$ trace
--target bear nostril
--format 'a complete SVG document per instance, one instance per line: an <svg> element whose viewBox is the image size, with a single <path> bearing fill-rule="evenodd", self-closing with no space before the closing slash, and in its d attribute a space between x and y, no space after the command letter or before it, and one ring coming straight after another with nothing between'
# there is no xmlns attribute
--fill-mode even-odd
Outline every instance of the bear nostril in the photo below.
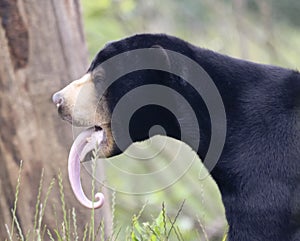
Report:
<svg viewBox="0 0 300 241"><path fill-rule="evenodd" d="M54 94L53 93L52 100L54 103L55 104L58 106L62 105L64 101L64 99L61 94L61 93L58 92Z"/></svg>

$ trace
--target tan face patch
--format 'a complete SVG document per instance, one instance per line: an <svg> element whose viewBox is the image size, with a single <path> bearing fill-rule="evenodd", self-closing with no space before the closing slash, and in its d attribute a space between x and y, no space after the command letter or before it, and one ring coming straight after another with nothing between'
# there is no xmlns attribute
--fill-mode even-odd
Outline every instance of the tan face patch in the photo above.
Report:
<svg viewBox="0 0 300 241"><path fill-rule="evenodd" d="M75 85L76 87L80 87L82 85L89 84L87 83L92 82L92 78L90 73L89 73L87 74L86 74L81 78L77 80L74 80L71 84Z"/></svg>
<svg viewBox="0 0 300 241"><path fill-rule="evenodd" d="M115 149L115 145L110 125L110 114L105 96L97 96L97 91L94 82L94 78L99 78L104 79L102 71L101 73L92 73L85 74L81 79L75 80L54 95L58 95L62 101L57 102L58 111L62 118L68 121L72 124L76 126L88 127L93 126L100 126L104 130L105 134L105 140L102 147L102 151L105 156L111 156Z"/></svg>
<svg viewBox="0 0 300 241"><path fill-rule="evenodd" d="M79 126L86 126L95 125L95 118L97 107L97 100L95 86L92 80L90 72L81 78L72 82L64 88L59 92L63 99L64 99L63 104L58 108L61 108L60 112L63 118L68 117L72 119L72 124Z"/></svg>

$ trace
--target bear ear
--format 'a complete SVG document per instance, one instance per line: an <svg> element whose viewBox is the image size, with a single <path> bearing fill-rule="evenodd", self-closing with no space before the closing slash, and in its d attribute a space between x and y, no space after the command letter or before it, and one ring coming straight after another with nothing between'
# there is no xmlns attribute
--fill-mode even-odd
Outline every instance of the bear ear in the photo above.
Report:
<svg viewBox="0 0 300 241"><path fill-rule="evenodd" d="M158 55L157 59L161 65L162 66L167 66L167 69L170 70L171 68L171 64L170 59L166 50L162 46L158 45L154 45L150 47L153 48L158 49L160 50Z"/></svg>

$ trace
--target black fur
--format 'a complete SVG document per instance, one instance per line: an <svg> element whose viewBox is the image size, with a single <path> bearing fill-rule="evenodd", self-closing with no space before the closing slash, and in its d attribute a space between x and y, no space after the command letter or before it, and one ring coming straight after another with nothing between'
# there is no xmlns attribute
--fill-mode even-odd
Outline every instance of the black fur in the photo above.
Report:
<svg viewBox="0 0 300 241"><path fill-rule="evenodd" d="M211 173L221 192L226 211L226 215L229 225L229 233L228 237L230 241L293 241L300 240L300 155L299 112L300 74L296 71L268 65L263 65L229 57L204 49L196 47L178 38L159 34L141 34L108 44L104 49L99 52L89 68L89 72L94 71L99 64L118 54L131 50L159 46L166 61L168 56L164 56L163 49L175 51L184 55L194 60L207 72L214 82L220 93L225 107L227 123L227 133L225 145L221 156L217 164ZM204 158L210 141L211 129L210 118L204 101L194 88L182 79L166 72L151 70L144 70L127 74L114 83L106 92L110 112L113 112L114 107L120 98L130 90L138 86L152 83L168 86L174 89L187 99L195 112L199 121L201 138L200 146L196 150L200 157ZM177 120L166 110L154 105L143 108L136 113L130 124L130 133L134 141L140 141L148 138L148 131L151 126L157 124L164 126L169 136L180 139L181 135ZM188 126L190 116L185 116L185 110L181 110L182 117ZM186 75L190 74L188 69L183 66L179 66ZM120 150L116 148L112 155L119 154ZM99 83L95 80L96 88L101 88ZM176 101L176 97L170 96L170 101ZM129 129L122 127L118 136L122 136L122 128ZM193 130L190 130L192 139ZM180 102L178 106L180 111Z"/></svg>

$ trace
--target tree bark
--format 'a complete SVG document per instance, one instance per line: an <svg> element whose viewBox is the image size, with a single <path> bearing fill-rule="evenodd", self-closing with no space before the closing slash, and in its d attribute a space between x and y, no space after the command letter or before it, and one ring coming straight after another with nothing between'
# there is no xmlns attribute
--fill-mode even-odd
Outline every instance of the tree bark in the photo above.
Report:
<svg viewBox="0 0 300 241"><path fill-rule="evenodd" d="M84 37L79 0L49 1L31 0L0 0L0 129L0 215L1 219L0 226L0 237L8 237L4 224L10 225L12 220L11 210L13 206L16 183L20 160L23 160L23 168L20 193L16 215L25 234L27 230L32 229L41 170L45 168L45 183L49 183L52 178L61 170L64 179L65 199L69 208L75 206L77 213L77 220L79 231L90 218L90 212L78 204L69 186L67 175L67 163L68 151L73 140L71 126L64 122L58 117L56 109L51 100L51 95L72 80L81 76L86 70L88 66L87 59L87 50ZM55 226L55 217L52 206L53 202L58 210L61 206L58 188L55 188L50 197L44 219L48 227ZM43 188L43 197L47 189Z"/></svg>

